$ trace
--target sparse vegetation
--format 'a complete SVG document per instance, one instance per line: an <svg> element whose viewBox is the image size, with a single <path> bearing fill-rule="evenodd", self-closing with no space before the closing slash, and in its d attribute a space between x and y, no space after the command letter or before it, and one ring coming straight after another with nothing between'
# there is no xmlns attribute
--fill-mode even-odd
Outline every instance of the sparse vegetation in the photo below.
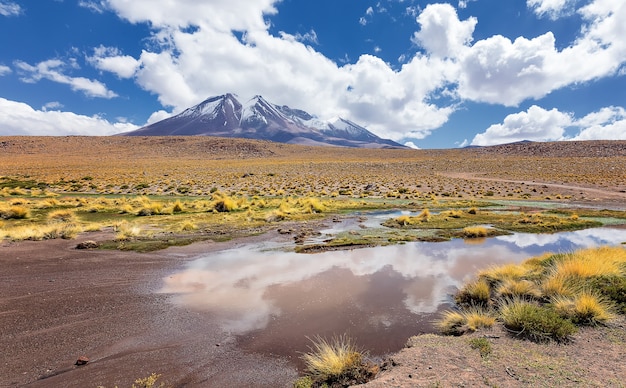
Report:
<svg viewBox="0 0 626 388"><path fill-rule="evenodd" d="M500 307L500 312L504 326L516 336L540 342L550 340L555 340L559 342L567 341L576 331L576 327L570 320L563 318L553 310L522 299L517 298L503 301Z"/></svg>
<svg viewBox="0 0 626 388"><path fill-rule="evenodd" d="M378 371L378 367L366 360L366 354L358 349L351 339L345 335L333 338L329 341L319 336L312 341L311 351L304 354L302 358L306 366L306 375L298 380L294 385L298 387L320 387L324 386L333 387L343 387L366 382L372 379Z"/></svg>
<svg viewBox="0 0 626 388"><path fill-rule="evenodd" d="M470 348L479 350L479 352L482 358L487 358L492 352L492 348L491 343L487 338L481 337L479 338L473 338L469 340Z"/></svg>
<svg viewBox="0 0 626 388"><path fill-rule="evenodd" d="M562 254L546 254L526 260L520 264L509 264L480 271L477 279L463 286L454 297L461 310L445 312L437 323L441 333L459 335L467 331L473 331L479 324L472 325L469 317L478 315L491 307L508 330L515 335L537 341L555 340L566 341L576 330L576 325L602 325L614 318L616 311L623 313L626 291L626 249L619 247L598 247Z"/></svg>

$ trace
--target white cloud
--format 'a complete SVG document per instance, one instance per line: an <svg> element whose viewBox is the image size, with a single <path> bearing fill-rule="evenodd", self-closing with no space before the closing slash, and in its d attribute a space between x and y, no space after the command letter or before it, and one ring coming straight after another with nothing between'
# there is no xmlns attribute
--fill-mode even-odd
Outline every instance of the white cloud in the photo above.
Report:
<svg viewBox="0 0 626 388"><path fill-rule="evenodd" d="M404 58L402 67L395 70L377 56L363 55L354 63L342 62L340 66L303 42L317 42L315 31L293 35L287 33L271 36L265 16L275 13L275 0L217 0L212 2L152 0L109 0L107 6L121 17L134 23L147 22L153 29L153 44L136 59L107 48L97 48L92 63L99 69L113 72L121 77L133 77L140 87L157 95L161 104L176 113L211 96L232 92L244 97L262 93L270 101L303 109L325 118L340 115L360 123L378 135L398 140L406 138L421 139L446 122L460 99L514 106L530 98L538 99L557 89L617 73L626 59L626 22L626 6L609 0L595 0L579 10L585 23L577 39L562 50L557 50L554 35L550 32L531 38L521 37L513 40L497 35L473 43L473 33L478 21L472 17L460 21L455 9L449 4L431 4L424 8L408 7L407 14L413 13L420 27L411 40L425 49L426 53ZM497 141L499 134L504 138L559 138L558 125L546 132L541 112L530 108L524 115L537 124L536 133L519 127L514 137L502 132L514 125L513 117L473 141ZM433 102L438 95L453 100L447 107ZM364 14L364 22L377 11L373 8ZM549 3L544 1L540 6L547 7Z"/></svg>
<svg viewBox="0 0 626 388"><path fill-rule="evenodd" d="M16 16L21 14L22 12L21 6L12 1L2 0L0 0L0 15L5 16Z"/></svg>
<svg viewBox="0 0 626 388"><path fill-rule="evenodd" d="M410 148L415 149L420 149L414 142L410 141L406 142L405 141L404 145Z"/></svg>
<svg viewBox="0 0 626 388"><path fill-rule="evenodd" d="M591 113L574 123L582 130L571 140L592 140L596 139L611 140L626 140L626 110L622 107L606 107L596 112Z"/></svg>
<svg viewBox="0 0 626 388"><path fill-rule="evenodd" d="M47 103L42 106L41 110L45 112L51 110L60 110L58 109L65 107L60 102L56 101L52 101Z"/></svg>
<svg viewBox="0 0 626 388"><path fill-rule="evenodd" d="M4 65L0 65L0 76L3 76L11 73L12 71L10 67Z"/></svg>
<svg viewBox="0 0 626 388"><path fill-rule="evenodd" d="M459 94L462 98L478 101L515 106L529 98L539 99L553 91L569 85L585 82L615 74L626 60L626 42L623 38L626 34L626 3L607 0L595 0L578 11L586 22L581 29L579 38L569 46L560 51L556 50L554 34L550 32L530 39L519 37L513 41L502 36L496 35L477 42L467 50L460 50L458 55L462 71L459 80Z"/></svg>
<svg viewBox="0 0 626 388"><path fill-rule="evenodd" d="M146 125L149 125L156 122L163 120L172 116L172 114L163 110L159 110L151 114L146 123Z"/></svg>
<svg viewBox="0 0 626 388"><path fill-rule="evenodd" d="M471 17L464 21L459 20L455 9L450 4L429 4L421 13L417 18L417 20L421 27L419 31L414 34L412 41L424 48L432 55L436 57L457 57L462 49L472 41L472 35L478 19Z"/></svg>
<svg viewBox="0 0 626 388"><path fill-rule="evenodd" d="M361 24L363 26L367 25L367 23L368 23L366 18L364 17L360 17L359 20L359 24Z"/></svg>
<svg viewBox="0 0 626 388"><path fill-rule="evenodd" d="M36 83L42 79L46 79L55 82L68 85L75 91L79 91L90 97L112 98L118 96L112 91L108 90L104 84L96 80L92 80L82 77L71 77L63 73L68 67L75 67L74 63L67 64L57 59L52 59L38 63L34 66L22 61L16 61L15 65L23 77L19 78L24 82L29 83Z"/></svg>
<svg viewBox="0 0 626 388"><path fill-rule="evenodd" d="M458 3L458 7L459 9L463 9L467 8L468 4L473 1L478 1L476 0L459 0Z"/></svg>
<svg viewBox="0 0 626 388"><path fill-rule="evenodd" d="M366 15L371 16L374 14L373 6L372 8L371 6L366 9Z"/></svg>
<svg viewBox="0 0 626 388"><path fill-rule="evenodd" d="M40 110L36 110L27 104L0 98L0 135L31 135L42 136L65 135L112 135L118 133L130 131L139 128L135 125L126 123L112 123L98 116L90 117L69 112Z"/></svg>
<svg viewBox="0 0 626 388"><path fill-rule="evenodd" d="M535 141L549 141L564 140L565 128L572 125L572 117L568 114L560 112L556 109L546 110L533 104L526 112L521 112L509 115L505 118L502 124L495 124L491 126L483 133L477 134L470 144L482 146L507 143L526 140Z"/></svg>
<svg viewBox="0 0 626 388"><path fill-rule="evenodd" d="M577 0L527 0L527 7L530 8L540 17L546 16L553 20L555 20L567 14L571 11L572 6L576 3Z"/></svg>
<svg viewBox="0 0 626 388"><path fill-rule="evenodd" d="M472 141L471 145L489 145L509 143L523 140L542 141L573 140L626 140L626 110L622 107L606 107L587 115L580 119L575 119L571 114L559 112L556 108L549 111L534 105L526 111L508 115L501 124L495 124L491 126L483 133L477 134ZM565 136L566 127L578 128L579 132L574 136Z"/></svg>
<svg viewBox="0 0 626 388"><path fill-rule="evenodd" d="M78 3L79 6L90 10L93 12L100 14L104 13L107 9L106 1L102 0L98 1L94 0L80 0Z"/></svg>
<svg viewBox="0 0 626 388"><path fill-rule="evenodd" d="M122 55L118 48L100 46L94 49L94 55L90 57L87 57L87 61L100 70L112 72L121 78L132 78L135 74L141 63L130 55Z"/></svg>
<svg viewBox="0 0 626 388"><path fill-rule="evenodd" d="M141 64L135 75L136 82L144 89L156 94L163 105L169 107L176 113L211 96L232 92L244 97L261 93L267 100L307 110L324 118L343 116L360 123L379 135L399 140L405 137L424 138L434 128L444 123L453 109L449 107L439 107L429 101L432 92L451 82L454 74L452 62L418 56L406 62L398 72L378 57L362 55L356 62L340 66L300 41L304 38L284 33L273 37L264 25L261 29L250 28L238 37L230 31L243 22L238 21L227 29L224 20L239 7L244 14L248 11L249 3L234 1L232 6L225 5L219 10L227 16L203 14L184 1L182 8L175 11L178 15L186 15L186 23L197 25L194 29L181 29L174 26L163 26L155 30L159 47L142 53L137 60ZM159 8L161 3L140 1L129 3L111 1L118 15L150 15L150 8ZM273 9L269 6L255 8L260 17L264 9ZM154 26L165 22L157 17L154 21ZM163 7L168 8L167 2L163 1ZM309 41L316 36L310 33ZM141 13L141 5L147 9ZM248 25L259 26L249 21Z"/></svg>
<svg viewBox="0 0 626 388"><path fill-rule="evenodd" d="M289 40L290 39L294 39L295 41L304 42L308 42L316 45L319 44L317 33L316 34L315 30L311 29L310 31L303 34L301 33L297 33L294 35L289 34L284 32L280 31L281 38Z"/></svg>
<svg viewBox="0 0 626 388"><path fill-rule="evenodd" d="M266 30L267 24L263 15L271 15L277 12L274 5L278 0L214 0L210 1L182 0L175 1L165 0L108 0L108 6L121 17L134 23L141 22L150 22L154 28L163 28L197 26L203 28L210 27L220 32L241 31L251 31Z"/></svg>

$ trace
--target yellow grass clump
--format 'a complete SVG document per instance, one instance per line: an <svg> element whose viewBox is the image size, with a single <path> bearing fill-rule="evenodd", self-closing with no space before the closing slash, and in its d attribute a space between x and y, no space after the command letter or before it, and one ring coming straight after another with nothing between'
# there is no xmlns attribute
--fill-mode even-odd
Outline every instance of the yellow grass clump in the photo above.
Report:
<svg viewBox="0 0 626 388"><path fill-rule="evenodd" d="M554 275L574 279L582 279L601 276L621 276L626 274L626 250L619 247L600 247L582 250L566 255L555 263L554 271Z"/></svg>
<svg viewBox="0 0 626 388"><path fill-rule="evenodd" d="M75 213L71 210L64 209L62 210L58 210L50 212L47 216L48 223L60 223L75 222L77 218Z"/></svg>
<svg viewBox="0 0 626 388"><path fill-rule="evenodd" d="M314 380L321 381L328 381L339 380L342 375L348 374L359 368L363 361L363 353L357 350L355 345L349 338L344 335L336 338L331 341L318 337L313 342L311 352L303 354L302 358L306 366L307 373L312 376Z"/></svg>
<svg viewBox="0 0 626 388"><path fill-rule="evenodd" d="M578 324L587 325L596 325L605 323L615 317L612 312L613 306L602 297L594 293L588 291L584 291L572 297L555 297L552 302L555 311L564 317L569 319Z"/></svg>
<svg viewBox="0 0 626 388"><path fill-rule="evenodd" d="M507 264L500 266L494 266L487 269L483 270L478 273L478 277L486 280L491 283L498 283L503 281L507 279L517 280L523 278L527 274L528 270L521 265L513 264Z"/></svg>
<svg viewBox="0 0 626 388"><path fill-rule="evenodd" d="M510 298L515 297L537 299L541 297L542 293L540 289L533 282L524 279L520 280L510 279L506 279L497 287L496 291L501 297Z"/></svg>
<svg viewBox="0 0 626 388"><path fill-rule="evenodd" d="M479 279L474 281L467 283L459 290L455 296L455 299L458 304L465 306L471 306L488 305L491 295L491 288L488 282L484 279Z"/></svg>
<svg viewBox="0 0 626 388"><path fill-rule="evenodd" d="M487 227L481 226L469 226L464 228L463 229L463 236L466 238L478 238L487 237L489 233Z"/></svg>
<svg viewBox="0 0 626 388"><path fill-rule="evenodd" d="M82 230L78 225L71 223L55 223L57 224L35 225L23 225L3 230L3 238L8 238L15 241L26 240L34 240L36 241L60 238L67 239L74 239Z"/></svg>

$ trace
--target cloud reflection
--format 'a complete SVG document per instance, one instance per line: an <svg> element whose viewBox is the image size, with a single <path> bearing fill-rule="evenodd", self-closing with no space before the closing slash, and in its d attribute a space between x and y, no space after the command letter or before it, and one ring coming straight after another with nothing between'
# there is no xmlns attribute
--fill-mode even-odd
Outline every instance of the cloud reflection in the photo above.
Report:
<svg viewBox="0 0 626 388"><path fill-rule="evenodd" d="M558 251L565 240L577 248L605 244L618 244L626 239L626 230L602 228L549 235L535 235L519 234L486 240L482 245L467 245L461 240L439 243L416 243L312 254L301 254L268 249L268 245L248 245L203 256L192 262L186 270L166 278L162 292L176 294L177 302L194 309L211 312L220 322L225 330L238 334L266 328L271 319L290 314L302 314L303 309L310 309L321 316L341 314L348 302L357 308L362 316L352 319L388 328L394 325L394 320L404 319L397 312L385 311L385 306L404 306L407 310L405 315L434 313L445 302L452 291L470 278L480 269L496 264L516 262L545 251ZM378 294L399 300L378 301L378 307L371 306ZM326 283L311 279L337 276ZM281 288L288 295L279 297Z"/></svg>

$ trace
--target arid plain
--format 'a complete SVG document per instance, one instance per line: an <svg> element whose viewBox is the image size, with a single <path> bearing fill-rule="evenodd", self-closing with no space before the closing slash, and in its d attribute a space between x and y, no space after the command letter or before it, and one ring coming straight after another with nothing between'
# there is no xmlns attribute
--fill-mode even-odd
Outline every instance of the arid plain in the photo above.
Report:
<svg viewBox="0 0 626 388"><path fill-rule="evenodd" d="M192 310L174 309L164 302L169 296L155 292L162 287L162 279L197 255L256 240L303 241L334 218L350 217L353 212L386 209L437 209L441 212L494 203L514 209L523 219L540 212L541 223L510 221L507 231L529 224L543 232L584 227L577 218L623 217L626 200L626 141L520 143L491 147L444 150L375 150L298 146L256 141L199 137L0 137L0 259L2 270L0 301L1 345L0 386L130 387L136 379L158 372L170 386L290 386L299 374L291 360L242 350L233 336L224 335L207 316ZM461 338L431 337L410 340L411 347L394 358L400 364L382 372L374 386L451 386L478 383L488 386L530 386L540 380L550 384L574 377L579 385L620 386L618 375L624 372L624 318L610 327L581 331L578 340L595 346L581 346L575 358L569 345L532 345L532 354L542 354L541 362L562 370L583 370L572 374L540 368L529 377L519 370L506 369L510 356L486 363ZM344 241L314 249L344 249L383 243L380 239ZM383 242L422 240L425 236L400 228ZM445 344L426 361L416 348L431 348ZM97 249L76 249L79 242L94 242ZM86 366L73 365L80 356L90 357ZM606 373L598 375L589 365L604 365ZM506 348L514 349L519 341L507 339ZM554 205L560 213L543 214ZM469 364L457 373L460 361ZM447 359L461 353L462 359Z"/></svg>

